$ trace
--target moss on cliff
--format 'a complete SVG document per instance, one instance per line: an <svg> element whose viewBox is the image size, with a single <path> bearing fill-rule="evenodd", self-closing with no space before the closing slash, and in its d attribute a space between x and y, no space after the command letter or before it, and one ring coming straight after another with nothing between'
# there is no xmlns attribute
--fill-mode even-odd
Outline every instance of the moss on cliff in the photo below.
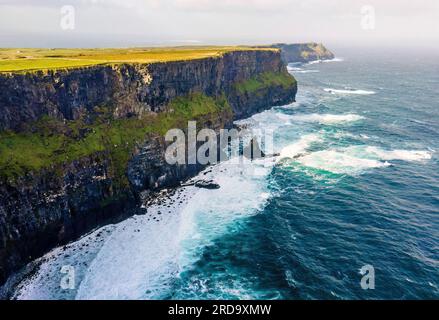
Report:
<svg viewBox="0 0 439 320"><path fill-rule="evenodd" d="M279 73L271 72L266 72L258 75L245 81L236 83L235 86L239 93L244 94L253 94L259 91L264 88L275 86L281 86L286 89L288 89L296 85L296 79L289 74L285 72L277 72Z"/></svg>
<svg viewBox="0 0 439 320"><path fill-rule="evenodd" d="M221 115L229 119L233 118L231 108L224 96L213 98L200 93L195 93L188 96L176 98L170 102L165 111L157 114L150 114L140 118L113 119L111 111L107 108L96 108L95 118L91 121L78 120L65 123L48 117L43 118L37 122L30 125L26 131L19 133L5 131L0 133L0 177L13 179L31 171L37 171L45 168L52 167L100 152L106 152L111 163L111 174L123 184L128 182L124 179L126 167L135 145L144 141L147 134L163 135L171 128L184 128L189 120L209 121Z"/></svg>

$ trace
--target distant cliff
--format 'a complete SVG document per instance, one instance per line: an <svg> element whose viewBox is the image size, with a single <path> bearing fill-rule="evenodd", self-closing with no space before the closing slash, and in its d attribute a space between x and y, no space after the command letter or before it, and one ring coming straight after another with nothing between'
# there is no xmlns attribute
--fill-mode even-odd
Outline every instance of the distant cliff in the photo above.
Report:
<svg viewBox="0 0 439 320"><path fill-rule="evenodd" d="M15 270L53 247L74 239L100 224L123 217L126 208L135 205L142 194L178 184L201 170L199 165L168 165L164 159L166 145L163 135L170 128L185 128L188 120L197 120L199 128L208 127L216 130L231 125L233 120L246 117L275 105L287 104L294 101L297 90L296 82L286 69L277 50L249 50L232 52L216 57L163 63L104 65L54 71L37 71L25 73L0 73L0 202L0 285Z"/></svg>
<svg viewBox="0 0 439 320"><path fill-rule="evenodd" d="M304 63L317 60L325 60L334 59L334 54L326 48L323 44L313 43L301 43L297 44L275 44L270 47L281 49L282 60L287 64L289 63L300 62Z"/></svg>

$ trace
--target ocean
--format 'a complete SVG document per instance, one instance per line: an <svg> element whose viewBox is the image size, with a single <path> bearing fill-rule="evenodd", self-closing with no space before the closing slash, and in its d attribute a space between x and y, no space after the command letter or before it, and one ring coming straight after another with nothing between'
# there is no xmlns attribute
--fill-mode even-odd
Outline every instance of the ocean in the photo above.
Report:
<svg viewBox="0 0 439 320"><path fill-rule="evenodd" d="M216 191L185 187L147 210L147 214L135 216L115 225L105 226L67 246L55 249L39 260L33 273L19 284L14 293L16 299L439 299L439 287L439 65L437 56L426 51L401 53L340 50L336 60L287 67L300 84L296 103L276 107L238 122L252 128L272 129L274 133L274 148L281 156L272 161L255 161L245 168L227 163L221 163L205 170L199 176L212 178L222 187ZM359 271L365 266L372 267L374 288L364 289L361 284L364 275Z"/></svg>

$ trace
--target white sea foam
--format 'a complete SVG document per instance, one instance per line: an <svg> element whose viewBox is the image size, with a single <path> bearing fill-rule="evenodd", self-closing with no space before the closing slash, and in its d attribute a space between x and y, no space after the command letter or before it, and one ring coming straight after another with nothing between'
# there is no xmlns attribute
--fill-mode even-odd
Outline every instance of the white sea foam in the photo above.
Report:
<svg viewBox="0 0 439 320"><path fill-rule="evenodd" d="M60 272L64 266L70 266L74 268L74 272L75 284L80 283L87 271L88 266L95 257L113 231L117 227L114 225L108 225L97 230L66 246L54 249L39 260L40 264L36 272L30 277L23 280L18 286L13 294L13 299L24 300L44 300L61 299L63 300L75 298L76 290L62 290L60 286L62 278L67 275Z"/></svg>
<svg viewBox="0 0 439 320"><path fill-rule="evenodd" d="M337 62L343 62L344 60L344 59L340 57L336 57L332 59L323 60L324 63Z"/></svg>
<svg viewBox="0 0 439 320"><path fill-rule="evenodd" d="M324 61L322 60L315 60L307 62L308 65L312 65L321 63Z"/></svg>
<svg viewBox="0 0 439 320"><path fill-rule="evenodd" d="M287 66L287 70L290 72L295 73L315 73L319 72L319 70L311 69L304 69L299 67Z"/></svg>
<svg viewBox="0 0 439 320"><path fill-rule="evenodd" d="M278 161L283 159L286 158L294 158L307 150L311 145L313 143L322 141L321 137L317 134L310 134L302 136L300 140L290 145L285 147L281 150L280 155L278 158Z"/></svg>
<svg viewBox="0 0 439 320"><path fill-rule="evenodd" d="M77 299L142 299L161 298L170 293L172 280L182 271L198 259L204 247L210 245L215 238L223 234L235 220L255 213L269 198L264 182L270 168L260 167L259 175L253 175L245 171L253 168L231 164L226 162L214 167L207 177L212 178L222 187L218 190L197 190L181 210L172 209L172 213L162 212L161 222L147 222L144 217L136 217L120 224L94 260L81 284L77 295Z"/></svg>
<svg viewBox="0 0 439 320"><path fill-rule="evenodd" d="M336 58L338 57L331 59L317 60L311 61L306 64L309 64L310 65L322 63L341 62L345 60L342 58Z"/></svg>
<svg viewBox="0 0 439 320"><path fill-rule="evenodd" d="M255 161L243 166L227 162L214 166L211 170L202 173L196 178L213 179L222 187L218 190L208 190L189 187L165 201L149 207L146 215L135 216L118 224L101 229L73 244L65 250L57 248L43 258L43 262L35 276L24 281L14 295L19 299L57 299L61 298L92 299L156 299L163 298L172 293L172 284L180 272L191 266L199 257L205 247L211 244L214 239L233 227L234 221L257 213L271 197L266 178L274 164ZM59 284L61 277L60 268L64 265L74 265L76 273L76 290L61 290ZM234 287L224 287L224 292L233 291ZM106 230L104 234L97 238L97 234Z"/></svg>
<svg viewBox="0 0 439 320"><path fill-rule="evenodd" d="M365 148L365 151L380 158L382 160L391 160L414 161L421 161L430 160L432 157L432 153L428 151L420 150L387 150L381 149L377 147L370 146Z"/></svg>
<svg viewBox="0 0 439 320"><path fill-rule="evenodd" d="M98 299L139 299L152 298L167 290L169 285L167 281L172 276L177 274L179 270L177 262L178 248L178 229L181 221L179 217L163 212L164 218L159 221L147 221L146 216L137 216L121 223L101 249L96 257L90 265L83 280L79 286L76 298L81 300Z"/></svg>
<svg viewBox="0 0 439 320"><path fill-rule="evenodd" d="M339 174L356 174L368 169L389 166L389 163L376 160L359 158L346 154L337 150L324 150L322 151L317 151L299 158L296 160L302 164L302 165Z"/></svg>
<svg viewBox="0 0 439 320"><path fill-rule="evenodd" d="M324 88L323 90L329 93L334 94L354 95L372 95L376 93L377 92L367 90L353 89L340 89L328 88Z"/></svg>
<svg viewBox="0 0 439 320"><path fill-rule="evenodd" d="M301 70L294 72L297 73L316 73L320 72L319 70L311 69L307 70Z"/></svg>
<svg viewBox="0 0 439 320"><path fill-rule="evenodd" d="M292 66L288 65L287 68L288 71L299 71L303 70L303 68Z"/></svg>
<svg viewBox="0 0 439 320"><path fill-rule="evenodd" d="M297 157L295 161L305 166L330 172L340 174L346 174L353 175L361 173L368 169L386 167L392 165L390 161L394 160L409 161L425 161L431 159L432 156L430 152L417 150L385 150L377 147L369 146L352 146L351 147L323 150L314 152Z"/></svg>
<svg viewBox="0 0 439 320"><path fill-rule="evenodd" d="M262 128L265 130L276 130L281 127L287 125L291 125L292 115L286 114L273 109L272 109L257 114L249 118L243 120L235 121L234 124L241 126L257 128ZM291 109L295 107L291 106L284 106L284 109Z"/></svg>
<svg viewBox="0 0 439 320"><path fill-rule="evenodd" d="M304 115L295 115L291 116L291 120L299 121L304 122L317 122L323 124L327 124L327 125L358 121L364 119L364 117L359 115L353 114L344 114L340 115L330 114L308 114Z"/></svg>

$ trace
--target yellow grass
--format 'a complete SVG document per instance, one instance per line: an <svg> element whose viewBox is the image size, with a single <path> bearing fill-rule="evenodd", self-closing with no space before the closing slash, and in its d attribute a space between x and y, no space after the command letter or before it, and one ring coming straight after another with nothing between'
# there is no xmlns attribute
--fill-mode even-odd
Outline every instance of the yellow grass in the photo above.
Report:
<svg viewBox="0 0 439 320"><path fill-rule="evenodd" d="M257 48L228 46L224 47L218 47L214 46L202 47L193 46L193 47L142 48L108 49L52 49L12 48L0 49L0 72L19 72L35 70L50 70L62 68L71 68L89 66L101 64L142 63L150 63L174 61L197 59L220 56L227 52L236 51L265 50L278 50L270 48Z"/></svg>

